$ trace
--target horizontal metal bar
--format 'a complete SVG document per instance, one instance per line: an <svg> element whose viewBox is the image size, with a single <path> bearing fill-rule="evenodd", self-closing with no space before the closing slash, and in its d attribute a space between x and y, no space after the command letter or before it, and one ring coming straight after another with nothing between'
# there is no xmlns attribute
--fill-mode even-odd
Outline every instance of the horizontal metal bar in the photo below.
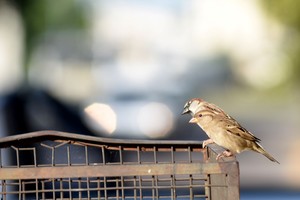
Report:
<svg viewBox="0 0 300 200"><path fill-rule="evenodd" d="M171 145L180 147L181 146L185 146L187 145L195 147L202 147L202 141L191 141L185 140L187 141L173 140L137 140L133 139L127 140L122 139L104 138L92 136L64 132L56 131L47 131L40 131L22 134L5 137L0 139L0 147L6 147L15 144L33 143L39 141L49 140L54 141L68 141L71 143L80 143L84 145L88 144L92 145L93 144L104 146L108 145L114 147L119 145L130 146L134 146L138 145L143 146L149 146L153 145L158 146L167 146Z"/></svg>
<svg viewBox="0 0 300 200"><path fill-rule="evenodd" d="M121 176L132 176L155 175L182 174L212 174L229 173L225 171L231 169L231 167L222 165L231 165L230 161L225 163L195 163L163 164L132 165L110 165L88 166L75 166L53 167L46 167L24 168L0 168L0 180L32 179L57 178L82 177L98 177ZM231 163L235 165L235 162Z"/></svg>

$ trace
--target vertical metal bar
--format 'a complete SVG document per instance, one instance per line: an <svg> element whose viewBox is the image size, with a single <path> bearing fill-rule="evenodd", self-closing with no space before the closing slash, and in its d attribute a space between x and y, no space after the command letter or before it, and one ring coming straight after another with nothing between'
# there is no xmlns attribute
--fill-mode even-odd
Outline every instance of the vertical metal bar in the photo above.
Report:
<svg viewBox="0 0 300 200"><path fill-rule="evenodd" d="M121 181L122 195L122 199L125 199L125 194L124 185L125 187L124 182L124 176L121 176Z"/></svg>
<svg viewBox="0 0 300 200"><path fill-rule="evenodd" d="M99 177L97 177L97 194L98 200L102 199L101 198L101 181Z"/></svg>
<svg viewBox="0 0 300 200"><path fill-rule="evenodd" d="M22 200L22 183L21 179L18 180L19 184L18 182L19 189L18 187L19 191L18 193L20 194L18 194L19 200Z"/></svg>
<svg viewBox="0 0 300 200"><path fill-rule="evenodd" d="M72 179L70 178L68 178L69 192L69 198L72 199Z"/></svg>
<svg viewBox="0 0 300 200"><path fill-rule="evenodd" d="M21 181L22 185L22 191L21 189L22 195L22 200L25 200L26 198L25 189L25 185L24 181Z"/></svg>
<svg viewBox="0 0 300 200"><path fill-rule="evenodd" d="M115 190L116 192L116 200L118 200L120 195L119 193L120 191L119 186L119 182L118 177L115 178L116 184L115 182L116 186Z"/></svg>
<svg viewBox="0 0 300 200"><path fill-rule="evenodd" d="M85 145L85 164L86 166L89 165L89 160L88 147L89 146Z"/></svg>
<svg viewBox="0 0 300 200"><path fill-rule="evenodd" d="M211 200L211 194L210 196L211 191L210 180L210 178L208 174L206 174L205 185L205 194L207 198L207 199Z"/></svg>
<svg viewBox="0 0 300 200"><path fill-rule="evenodd" d="M156 195L156 199L159 199L159 193L158 186L159 188L158 183L158 177L156 174L155 179L155 185Z"/></svg>
<svg viewBox="0 0 300 200"><path fill-rule="evenodd" d="M140 150L140 146L137 146L137 152L138 164L141 164L141 159Z"/></svg>
<svg viewBox="0 0 300 200"><path fill-rule="evenodd" d="M36 152L36 148L34 146L33 151L34 156L33 154L34 158L34 166L37 167L37 161Z"/></svg>
<svg viewBox="0 0 300 200"><path fill-rule="evenodd" d="M193 177L190 173L189 178L189 184L190 192L189 190L190 194L190 199L194 199L193 196L194 196L193 191Z"/></svg>
<svg viewBox="0 0 300 200"><path fill-rule="evenodd" d="M67 145L67 165L70 166L71 164L71 158L70 151L70 147L71 146Z"/></svg>
<svg viewBox="0 0 300 200"><path fill-rule="evenodd" d="M61 178L60 177L59 182L60 193L60 197L62 200L64 195L63 194L63 179Z"/></svg>
<svg viewBox="0 0 300 200"><path fill-rule="evenodd" d="M151 183L152 191L152 199L156 198L155 197L155 177L156 176L152 175L152 185Z"/></svg>
<svg viewBox="0 0 300 200"><path fill-rule="evenodd" d="M41 184L42 196L42 200L46 199L45 198L45 181L41 180Z"/></svg>
<svg viewBox="0 0 300 200"><path fill-rule="evenodd" d="M51 147L52 152L51 154L51 158L52 164L51 162L52 166L52 168L55 164L55 147Z"/></svg>
<svg viewBox="0 0 300 200"><path fill-rule="evenodd" d="M103 180L104 182L103 181L104 189L104 194L105 200L109 199L108 198L107 189L107 179L105 176Z"/></svg>
<svg viewBox="0 0 300 200"><path fill-rule="evenodd" d="M171 178L171 199L174 200L176 199L176 188L175 185L176 187L174 175L172 173Z"/></svg>
<svg viewBox="0 0 300 200"><path fill-rule="evenodd" d="M4 167L3 166L2 155L2 149L0 149L0 168ZM3 157L3 159L4 159L4 158Z"/></svg>
<svg viewBox="0 0 300 200"><path fill-rule="evenodd" d="M2 190L3 194L2 192L4 198L3 199L3 200L7 200L6 197L7 193L6 184L6 180L1 180L2 184Z"/></svg>
<svg viewBox="0 0 300 200"><path fill-rule="evenodd" d="M214 191L213 187L213 183L212 183L214 178L210 176L212 175L211 174L207 174L207 179L205 184L208 185L205 190L205 192L209 200L213 200L214 199L216 200L216 198L214 198L213 189ZM214 157L210 157L214 154L213 153L210 148L204 148L203 155L204 162L213 162Z"/></svg>
<svg viewBox="0 0 300 200"><path fill-rule="evenodd" d="M55 192L55 180L53 177L52 182L52 189L53 199L57 198L56 197Z"/></svg>
<svg viewBox="0 0 300 200"><path fill-rule="evenodd" d="M106 163L105 155L105 151L104 146L101 146L102 155L103 165L107 164Z"/></svg>
<svg viewBox="0 0 300 200"><path fill-rule="evenodd" d="M154 158L154 162L156 165L157 161L157 151L156 153L157 150L155 145L153 148Z"/></svg>
<svg viewBox="0 0 300 200"><path fill-rule="evenodd" d="M19 149L13 146L11 146L16 152L16 157L17 167L19 168L20 167L19 156Z"/></svg>
<svg viewBox="0 0 300 200"><path fill-rule="evenodd" d="M6 200L6 180L1 180L2 186L2 190L1 193L2 191L2 196L3 200Z"/></svg>
<svg viewBox="0 0 300 200"><path fill-rule="evenodd" d="M119 154L120 160L120 164L123 164L123 160L122 151L122 146L119 146Z"/></svg>
<svg viewBox="0 0 300 200"><path fill-rule="evenodd" d="M191 147L189 145L188 148L188 162L191 163L192 163L191 151Z"/></svg>
<svg viewBox="0 0 300 200"><path fill-rule="evenodd" d="M35 179L36 189L36 199L40 199L39 198L38 192L39 191L38 187L39 189L38 184L38 179Z"/></svg>
<svg viewBox="0 0 300 200"><path fill-rule="evenodd" d="M174 148L175 147L171 146L171 163L175 163L174 154Z"/></svg>
<svg viewBox="0 0 300 200"><path fill-rule="evenodd" d="M87 178L87 182L86 180L87 188L87 198L90 199L91 198L90 195L90 180L88 176Z"/></svg>
<svg viewBox="0 0 300 200"><path fill-rule="evenodd" d="M134 188L134 200L138 199L137 198L137 187L136 180L136 176L132 177L134 178L134 184L133 182Z"/></svg>
<svg viewBox="0 0 300 200"><path fill-rule="evenodd" d="M78 195L79 199L82 199L82 189L81 178L78 178L78 183L79 197Z"/></svg>
<svg viewBox="0 0 300 200"><path fill-rule="evenodd" d="M142 191L142 179L140 175L139 178L139 186L140 194L140 198L141 200L143 196Z"/></svg>

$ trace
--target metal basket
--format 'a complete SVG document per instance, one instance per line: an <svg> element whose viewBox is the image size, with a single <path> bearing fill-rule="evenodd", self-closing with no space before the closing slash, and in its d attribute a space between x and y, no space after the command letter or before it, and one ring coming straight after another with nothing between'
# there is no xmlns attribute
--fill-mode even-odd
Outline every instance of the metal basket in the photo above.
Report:
<svg viewBox="0 0 300 200"><path fill-rule="evenodd" d="M57 199L93 199L97 200L140 199L191 199L230 200L239 199L239 171L238 164L234 157L216 161L216 155L222 150L214 144L203 150L201 142L197 141L133 140L110 139L53 131L41 131L6 137L0 140L1 155L0 162L0 200Z"/></svg>

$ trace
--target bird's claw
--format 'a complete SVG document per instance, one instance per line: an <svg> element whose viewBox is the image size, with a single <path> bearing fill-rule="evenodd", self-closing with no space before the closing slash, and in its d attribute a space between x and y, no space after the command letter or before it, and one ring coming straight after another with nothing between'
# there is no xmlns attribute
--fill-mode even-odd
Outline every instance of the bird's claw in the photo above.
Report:
<svg viewBox="0 0 300 200"><path fill-rule="evenodd" d="M211 139L206 139L208 140L204 140L202 144L203 149L204 148L209 144L211 144L215 142Z"/></svg>
<svg viewBox="0 0 300 200"><path fill-rule="evenodd" d="M225 151L217 155L216 160L218 160L223 157L229 157L233 155L233 153L228 150Z"/></svg>

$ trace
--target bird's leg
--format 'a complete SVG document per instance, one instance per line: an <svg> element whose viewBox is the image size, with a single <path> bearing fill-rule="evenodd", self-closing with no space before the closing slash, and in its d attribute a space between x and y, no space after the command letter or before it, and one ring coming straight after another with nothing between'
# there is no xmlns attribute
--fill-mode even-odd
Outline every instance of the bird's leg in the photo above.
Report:
<svg viewBox="0 0 300 200"><path fill-rule="evenodd" d="M209 144L211 144L215 142L211 139L206 139L208 140L204 140L202 146L204 148Z"/></svg>
<svg viewBox="0 0 300 200"><path fill-rule="evenodd" d="M218 160L223 157L229 157L233 155L233 153L228 150L227 150L223 152L222 153L217 155L216 160Z"/></svg>

